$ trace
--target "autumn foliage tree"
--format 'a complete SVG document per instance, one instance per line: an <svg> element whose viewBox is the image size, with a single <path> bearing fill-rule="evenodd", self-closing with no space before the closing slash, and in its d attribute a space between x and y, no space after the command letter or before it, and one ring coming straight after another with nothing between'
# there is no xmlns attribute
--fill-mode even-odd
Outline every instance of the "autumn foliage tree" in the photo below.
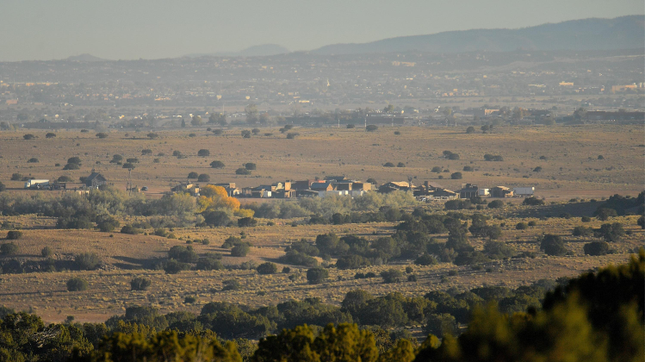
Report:
<svg viewBox="0 0 645 362"><path fill-rule="evenodd" d="M225 189L221 186L207 185L200 190L201 195L198 201L199 212L202 213L208 211L212 211L225 209L234 211L240 209L240 202L235 198L229 197Z"/></svg>

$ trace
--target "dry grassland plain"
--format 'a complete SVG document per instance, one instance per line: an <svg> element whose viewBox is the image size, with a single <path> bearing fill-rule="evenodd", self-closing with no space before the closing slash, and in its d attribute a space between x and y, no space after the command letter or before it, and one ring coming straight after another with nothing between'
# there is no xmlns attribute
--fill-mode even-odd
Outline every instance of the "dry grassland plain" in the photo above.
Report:
<svg viewBox="0 0 645 362"><path fill-rule="evenodd" d="M57 194L61 191L26 191L21 181L9 181L13 173L53 180L64 174L76 180L96 169L118 188L125 190L128 171L109 162L114 154L139 160L132 172L133 185L150 187L146 197L159 197L192 172L209 174L212 182L234 182L241 186L253 186L281 181L320 178L331 175L344 175L357 179L375 178L379 183L416 177L416 184L427 180L455 190L467 182L484 186L536 186L536 195L547 199L547 206L531 207L519 206L520 199L506 199L504 208L485 212L502 218L490 221L503 227L503 240L519 251L537 252L537 257L496 260L476 268L443 263L427 267L403 263L352 270L330 269L330 278L324 284L308 285L304 268L293 267L290 274L259 275L255 270L186 271L173 275L141 267L148 260L165 257L170 246L186 244L186 240L209 238L210 245L192 244L197 253L222 252L224 265L238 265L244 261L276 262L289 242L331 232L341 235L354 234L372 239L393 233L393 223L330 225L290 225L305 219L275 220L271 227L261 218L257 227L186 228L173 230L178 239L83 230L55 230L56 219L36 215L0 216L0 221L21 226L24 236L15 242L20 246L19 260L39 260L42 247L49 246L56 260L68 260L80 252L98 253L105 265L99 270L0 275L0 305L35 312L47 321L61 321L71 314L79 321L102 321L132 305L152 305L164 312L183 310L197 312L209 301L225 301L255 306L317 296L327 303L340 303L346 292L359 287L379 296L396 290L406 295L423 295L429 291L492 285L519 286L544 278L574 276L593 268L627 260L631 251L643 245L643 232L636 224L636 216L613 217L611 222L621 222L629 233L622 242L610 244L617 253L598 257L585 256L582 248L589 238L571 237L572 228L583 225L598 228L603 222L596 220L582 224L579 215L591 215L596 205L588 201L618 194L634 196L643 189L643 151L644 134L642 126L589 126L573 127L497 127L492 134L465 134L465 128L380 127L375 133L357 129L293 129L301 135L290 141L276 129L262 129L261 135L243 140L238 129L228 129L219 137L203 128L159 132L159 139L148 139L145 132L110 132L108 138L98 140L92 131L86 133L58 130L55 138L46 139L44 131L28 130L0 133L0 179L8 188L4 193L34 193ZM378 272L390 268L403 269L412 265L418 281L384 284L381 278L354 279L355 272ZM540 253L536 238L546 232L564 236L572 256L552 257ZM229 257L230 251L219 247L227 237L244 232L253 246L246 257ZM71 276L81 276L90 283L88 291L68 293L64 284ZM130 291L130 279L141 275L153 281L148 291ZM237 176L234 171L248 161L258 165L250 176ZM81 170L63 171L67 159L76 156L82 160ZM237 279L243 288L236 291L222 291L223 280ZM517 222L536 221L537 225L524 230L515 230ZM446 160L441 153L445 150L460 154L459 160ZM573 218L543 218L539 216L569 212ZM502 162L484 161L484 154L502 155ZM214 159L226 163L223 170L208 167ZM406 167L383 168L385 162L404 163ZM471 238L474 248L482 250L484 240ZM450 174L459 171L464 175L462 180L450 180ZM422 205L432 210L442 210L443 203ZM210 157L197 157L199 149L209 149ZM27 132L39 137L33 141L22 139ZM196 303L183 304L186 296L196 297ZM180 151L186 158L172 157L173 151ZM450 172L433 173L435 165ZM152 149L152 155L141 155L144 149ZM464 165L475 169L471 172L463 171ZM38 158L38 163L26 163L31 158ZM440 243L448 236L438 235Z"/></svg>

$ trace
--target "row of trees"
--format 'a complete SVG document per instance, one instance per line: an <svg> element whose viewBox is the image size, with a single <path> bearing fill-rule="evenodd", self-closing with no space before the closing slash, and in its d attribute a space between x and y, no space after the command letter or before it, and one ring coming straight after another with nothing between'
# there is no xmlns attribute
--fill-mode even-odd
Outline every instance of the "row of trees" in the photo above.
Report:
<svg viewBox="0 0 645 362"><path fill-rule="evenodd" d="M315 300L292 302L253 310L219 302L206 304L198 317L186 312L176 312L161 316L154 309L145 307L128 307L124 316L111 318L105 324L73 323L73 317L63 324L45 325L39 317L0 308L0 356L7 361L37 360L58 361L239 361L302 361L309 362L332 361L360 362L466 361L642 361L645 356L643 312L645 308L645 251L641 250L638 257L624 265L607 267L595 273L586 274L537 297L544 300L543 305L520 303L510 310L500 310L500 304L490 303L483 307L475 305L471 312L467 329L450 329L450 319L443 314L431 314L426 320L440 326L441 342L432 332L420 346L409 334L389 334L379 327L361 327L351 323L354 314L358 314L360 322L389 323L392 319L388 314L416 318L430 306L432 310L460 308L445 295L437 295L433 298L404 298L397 294L375 299L361 290L348 293L341 308L327 307ZM491 299L469 292L482 300L492 300L505 290L491 288L479 292ZM245 339L229 340L235 335L255 335L265 335L257 345ZM268 335L267 327L284 326L278 335ZM460 299L467 305L470 297Z"/></svg>

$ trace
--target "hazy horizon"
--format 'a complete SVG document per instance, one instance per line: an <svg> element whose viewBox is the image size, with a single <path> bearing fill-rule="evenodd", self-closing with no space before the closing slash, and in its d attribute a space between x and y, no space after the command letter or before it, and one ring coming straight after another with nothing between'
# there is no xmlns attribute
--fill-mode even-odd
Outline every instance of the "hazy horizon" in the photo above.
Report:
<svg viewBox="0 0 645 362"><path fill-rule="evenodd" d="M243 3L235 2L211 2L197 0L188 4L163 1L142 0L135 3L123 0L87 2L33 0L29 2L14 1L4 4L0 19L0 61L40 60L61 59L86 53L104 59L151 59L179 57L189 54L203 54L239 51L255 45L276 44L293 51L313 50L322 46L339 43L360 43L401 36L428 34L457 30L501 28L521 28L543 24L588 18L612 18L628 15L641 15L645 13L642 1L622 0L611 2L574 0L563 4L554 0L540 2L528 1L493 0L485 3L475 0L464 0L457 4L433 4L428 2L412 1L375 5L371 2L362 0L346 3L336 0L319 3L303 3L287 0L279 0L271 3L254 0Z"/></svg>

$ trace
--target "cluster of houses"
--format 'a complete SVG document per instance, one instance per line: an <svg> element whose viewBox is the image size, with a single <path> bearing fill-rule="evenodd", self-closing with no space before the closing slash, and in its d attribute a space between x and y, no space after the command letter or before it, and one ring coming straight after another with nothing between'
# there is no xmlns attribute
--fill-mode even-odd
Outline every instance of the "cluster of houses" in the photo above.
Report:
<svg viewBox="0 0 645 362"><path fill-rule="evenodd" d="M240 188L234 183L215 183L214 185L223 187L229 196L241 198L285 198L308 197L345 196L357 197L371 191L376 191L380 193L388 193L396 191L412 192L419 201L448 200L463 198L486 197L502 198L511 197L528 197L534 195L535 187L518 187L511 189L504 186L497 186L490 188L480 188L476 185L466 184L458 191L453 191L445 188L440 185L426 181L422 185L416 186L412 182L400 181L390 181L377 188L372 183L348 179L343 176L332 176L322 180L311 180L278 182L268 185ZM176 186L170 191L177 192L188 192L194 195L199 195L199 185L187 183Z"/></svg>
<svg viewBox="0 0 645 362"><path fill-rule="evenodd" d="M266 198L284 198L307 197L323 197L332 195L356 197L374 189L371 183L347 179L343 176L337 177L329 177L324 180L310 180L278 182L268 185L262 185L255 187L247 187L241 188L237 187L235 183L215 183L214 185L223 187L231 197ZM199 186L192 184L182 184L170 189L174 192L189 192L192 194L199 194Z"/></svg>
<svg viewBox="0 0 645 362"><path fill-rule="evenodd" d="M504 186L497 186L490 188L480 188L476 185L472 184L465 184L459 191L454 191L444 188L440 185L426 181L423 185L417 186L411 183L402 181L404 182L389 182L379 187L378 191L382 193L388 193L394 191L410 191L421 201L463 199L469 199L475 197L491 197L496 198L519 197L529 197L534 195L535 187L518 187L511 189Z"/></svg>
<svg viewBox="0 0 645 362"><path fill-rule="evenodd" d="M529 197L534 196L535 188L533 187L519 187L511 188L503 186L497 186L490 188L480 188L476 185L472 184L465 184L463 188L459 192L459 198L472 198L477 196L482 197L504 198L511 197Z"/></svg>

